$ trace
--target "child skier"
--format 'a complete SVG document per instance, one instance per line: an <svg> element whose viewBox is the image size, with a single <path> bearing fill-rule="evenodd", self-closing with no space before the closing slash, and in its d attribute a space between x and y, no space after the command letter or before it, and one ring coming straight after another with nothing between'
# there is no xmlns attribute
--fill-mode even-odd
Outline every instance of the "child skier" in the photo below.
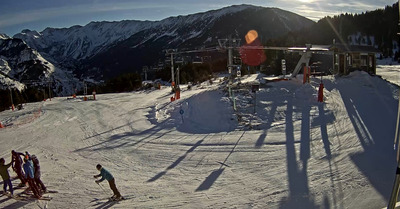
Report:
<svg viewBox="0 0 400 209"><path fill-rule="evenodd" d="M115 180L111 173L105 169L99 164L98 163L96 167L100 172L100 174L99 175L95 175L94 178L103 177L99 180L94 181L98 184L104 180L105 178L109 183L109 185L112 190L114 195L110 198L113 200L119 200L122 198L121 195L118 190L115 184Z"/></svg>
<svg viewBox="0 0 400 209"><path fill-rule="evenodd" d="M1 158L0 161L0 174L2 178L4 183L4 187L3 188L5 194L7 191L7 185L8 185L11 195L12 197L13 195L13 188L9 174L8 169L11 166L12 162L8 163L10 164L5 165L5 161L4 158Z"/></svg>
<svg viewBox="0 0 400 209"><path fill-rule="evenodd" d="M12 166L13 170L17 173L18 177L21 181L22 182L18 185L21 187L25 186L26 182L26 178L25 180L24 175L22 169L22 160L20 156L24 156L24 154L22 153L16 152L13 150L11 151L12 155Z"/></svg>
<svg viewBox="0 0 400 209"><path fill-rule="evenodd" d="M31 189L35 197L39 199L41 198L41 194L40 194L36 184L34 180L34 171L33 167L32 162L33 161L29 160L29 157L25 157L24 160L23 169L24 167L26 181L28 182L29 186Z"/></svg>

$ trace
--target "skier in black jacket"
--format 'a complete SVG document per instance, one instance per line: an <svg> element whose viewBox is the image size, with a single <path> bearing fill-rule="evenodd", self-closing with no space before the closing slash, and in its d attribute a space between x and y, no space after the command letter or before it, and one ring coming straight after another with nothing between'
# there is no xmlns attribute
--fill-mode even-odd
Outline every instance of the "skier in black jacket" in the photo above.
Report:
<svg viewBox="0 0 400 209"><path fill-rule="evenodd" d="M21 181L21 183L19 185L20 187L25 186L26 182L26 180L23 172L22 167L23 162L20 156L24 156L24 154L22 153L17 152L13 150L11 151L12 155L12 169L17 173L18 177Z"/></svg>

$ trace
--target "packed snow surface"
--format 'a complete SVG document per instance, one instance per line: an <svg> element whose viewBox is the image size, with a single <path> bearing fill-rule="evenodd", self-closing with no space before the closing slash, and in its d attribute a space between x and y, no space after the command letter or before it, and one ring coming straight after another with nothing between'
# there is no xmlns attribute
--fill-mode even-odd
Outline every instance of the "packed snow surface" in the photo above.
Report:
<svg viewBox="0 0 400 209"><path fill-rule="evenodd" d="M390 59L385 59L383 60L378 60L378 63L381 63L381 65L377 65L377 75L382 76L382 78L398 86L400 86L400 64L393 61Z"/></svg>
<svg viewBox="0 0 400 209"><path fill-rule="evenodd" d="M340 77L324 76L324 103L317 103L317 96L321 78L312 78L310 83L302 84L302 79L274 82L265 82L261 75L244 76L241 85L234 85L233 92L237 111L233 110L233 103L222 78L187 89L184 85L180 100L170 102L171 88L164 85L161 90L152 90L115 94L96 94L96 100L83 101L79 99L54 98L50 101L28 104L21 110L0 112L0 119L5 127L0 130L0 154L8 163L11 159L11 150L36 154L41 164L42 179L48 189L57 192L43 195L53 197L51 201L40 200L22 201L0 196L0 207L5 208L273 208L336 208L382 208L387 205L395 175L396 162L393 144L398 104L398 87L377 76L371 76L363 72L354 72L349 75ZM118 189L127 200L112 203L107 200L112 194L106 181L97 186L92 176L99 173L94 166L99 163L114 175ZM249 89L256 79L261 85L255 96ZM380 72L397 70L380 66ZM15 194L21 193L23 189L16 189ZM15 186L20 180L13 180ZM9 169L11 176L16 175Z"/></svg>

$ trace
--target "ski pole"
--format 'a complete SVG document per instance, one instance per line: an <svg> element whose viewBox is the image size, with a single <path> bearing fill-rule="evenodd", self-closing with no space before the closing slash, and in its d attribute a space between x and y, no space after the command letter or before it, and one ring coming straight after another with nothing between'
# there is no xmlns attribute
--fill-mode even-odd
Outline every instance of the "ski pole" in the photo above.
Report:
<svg viewBox="0 0 400 209"><path fill-rule="evenodd" d="M98 184L104 192L107 196L107 193L105 189L97 182L95 183Z"/></svg>

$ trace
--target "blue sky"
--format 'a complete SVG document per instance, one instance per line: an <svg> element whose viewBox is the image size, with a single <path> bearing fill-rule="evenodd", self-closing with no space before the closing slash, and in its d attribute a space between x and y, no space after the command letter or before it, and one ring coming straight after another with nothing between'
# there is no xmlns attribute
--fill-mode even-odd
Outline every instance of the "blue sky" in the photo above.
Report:
<svg viewBox="0 0 400 209"><path fill-rule="evenodd" d="M48 27L62 28L77 25L85 25L92 21L146 20L160 20L172 16L184 15L216 9L232 5L245 4L249 4L266 7L275 7L296 13L316 21L326 16L331 16L343 13L359 13L373 10L394 4L397 0L287 0L200 0L107 0L1 0L0 3L0 32L12 36L24 29L28 29L41 31Z"/></svg>

